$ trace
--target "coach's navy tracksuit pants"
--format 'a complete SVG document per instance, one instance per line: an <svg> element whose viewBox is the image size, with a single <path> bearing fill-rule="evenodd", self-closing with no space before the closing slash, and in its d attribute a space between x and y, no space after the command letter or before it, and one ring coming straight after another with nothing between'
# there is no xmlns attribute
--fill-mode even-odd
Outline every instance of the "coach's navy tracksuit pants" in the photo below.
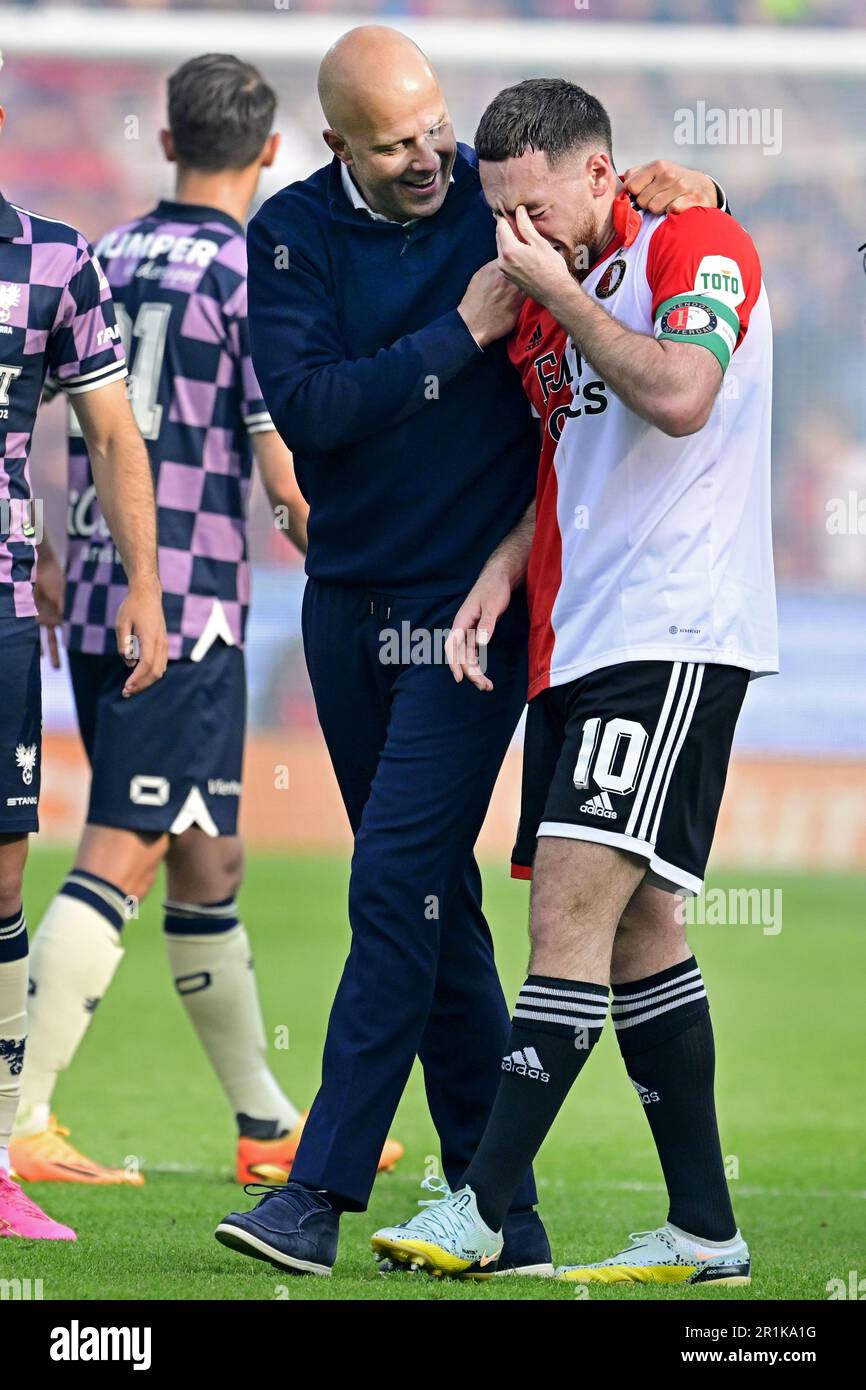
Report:
<svg viewBox="0 0 866 1390"><path fill-rule="evenodd" d="M321 1086L311 1110L293 1168L293 1177L309 1186L333 1191L350 1210L366 1208L382 1148L416 1055L421 1059L431 1114L441 1141L443 1168L451 1187L457 1186L482 1135L499 1081L511 1019L496 971L490 932L482 911L480 874L472 853L504 754L526 703L526 608L518 597L497 625L487 664L495 690L482 694L465 681L458 685L444 664L385 664L381 659L386 632L448 630L462 600L396 598L309 580L304 597L302 633L318 714L355 837L349 894L351 946L329 1020ZM515 1198L515 1209L533 1205L538 1198L530 1171Z"/></svg>

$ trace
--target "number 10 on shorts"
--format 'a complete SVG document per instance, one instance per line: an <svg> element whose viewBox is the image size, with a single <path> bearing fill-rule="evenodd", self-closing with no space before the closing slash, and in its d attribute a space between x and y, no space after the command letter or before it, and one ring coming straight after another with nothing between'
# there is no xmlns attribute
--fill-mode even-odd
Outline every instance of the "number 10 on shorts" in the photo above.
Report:
<svg viewBox="0 0 866 1390"><path fill-rule="evenodd" d="M573 784L577 790L589 787L590 777L601 790L626 795L634 791L648 741L648 733L639 722L615 717L604 722L597 716L584 721L582 739L573 775Z"/></svg>

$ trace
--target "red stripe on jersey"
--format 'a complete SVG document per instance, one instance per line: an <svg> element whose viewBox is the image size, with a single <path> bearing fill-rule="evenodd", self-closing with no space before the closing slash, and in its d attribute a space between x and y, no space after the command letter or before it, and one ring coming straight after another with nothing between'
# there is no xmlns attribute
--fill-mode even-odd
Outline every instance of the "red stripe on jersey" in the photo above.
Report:
<svg viewBox="0 0 866 1390"><path fill-rule="evenodd" d="M523 866L512 863L510 875L512 879L521 880L531 880L533 875L533 870L531 866Z"/></svg>
<svg viewBox="0 0 866 1390"><path fill-rule="evenodd" d="M555 637L551 619L553 606L562 583L562 545L557 516L558 484L554 464L557 441L549 427L551 414L558 407L570 405L573 395L573 383L566 373L565 354L567 335L549 312L534 301L527 300L509 344L509 356L521 375L525 391L540 420L541 430L540 461L536 497L536 526L527 574L527 592L530 616L529 666L529 699L549 684L549 672Z"/></svg>
<svg viewBox="0 0 866 1390"><path fill-rule="evenodd" d="M562 584L562 540L558 523L558 481L554 463L555 445L551 439L552 448L543 447L537 487L536 525L527 573L527 593L530 617L528 700L549 686L549 675L556 635L552 623L552 611Z"/></svg>

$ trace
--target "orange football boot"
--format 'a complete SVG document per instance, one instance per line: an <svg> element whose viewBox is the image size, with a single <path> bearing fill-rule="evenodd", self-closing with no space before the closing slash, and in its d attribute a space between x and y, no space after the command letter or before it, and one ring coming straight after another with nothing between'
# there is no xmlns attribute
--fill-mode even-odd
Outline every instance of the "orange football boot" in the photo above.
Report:
<svg viewBox="0 0 866 1390"><path fill-rule="evenodd" d="M265 1140L242 1136L238 1140L236 1162L236 1178L239 1183L281 1184L286 1182L290 1175L308 1113L304 1112L294 1129L281 1138ZM389 1137L384 1144L376 1171L392 1171L405 1152L404 1145Z"/></svg>
<svg viewBox="0 0 866 1390"><path fill-rule="evenodd" d="M10 1164L17 1177L27 1181L52 1181L78 1183L93 1185L144 1185L144 1176L140 1172L105 1167L94 1162L79 1152L68 1142L69 1130L58 1123L52 1114L47 1130L24 1136L13 1136L9 1144Z"/></svg>

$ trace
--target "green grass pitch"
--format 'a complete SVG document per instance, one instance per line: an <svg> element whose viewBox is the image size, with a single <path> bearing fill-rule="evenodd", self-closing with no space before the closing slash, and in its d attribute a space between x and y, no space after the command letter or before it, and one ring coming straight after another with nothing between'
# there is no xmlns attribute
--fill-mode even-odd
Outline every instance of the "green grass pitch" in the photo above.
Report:
<svg viewBox="0 0 866 1390"><path fill-rule="evenodd" d="M707 980L716 1031L720 1120L738 1220L753 1249L754 1275L750 1289L593 1288L589 1293L554 1281L508 1278L472 1285L377 1273L367 1239L378 1225L410 1216L436 1142L416 1069L392 1130L408 1150L396 1173L379 1177L369 1212L344 1218L340 1259L332 1279L287 1278L270 1266L241 1257L215 1243L211 1229L225 1213L250 1201L233 1182L233 1120L171 986L159 926L158 891L125 931L126 957L71 1071L59 1083L55 1108L81 1150L108 1164L139 1156L147 1178L142 1190L44 1184L30 1189L51 1214L77 1227L76 1246L0 1242L0 1277L42 1279L45 1299L456 1299L827 1298L827 1281L864 1268L863 1113L858 1088L862 1054L860 983L866 966L865 878L743 874L712 879L715 886L782 888L783 927L775 936L756 926L695 926L689 934ZM660 1173L644 1117L623 1069L609 1028L537 1162L541 1202L558 1261L602 1258L623 1244L628 1232L656 1226L666 1215ZM251 855L241 903L254 946L269 1035L287 1027L289 1048L271 1050L274 1069L298 1105L308 1105L316 1089L326 1017L347 945L345 861ZM511 883L501 867L486 869L486 902L509 1000L524 976L527 886ZM70 862L68 854L35 847L28 870L25 905L33 925Z"/></svg>

